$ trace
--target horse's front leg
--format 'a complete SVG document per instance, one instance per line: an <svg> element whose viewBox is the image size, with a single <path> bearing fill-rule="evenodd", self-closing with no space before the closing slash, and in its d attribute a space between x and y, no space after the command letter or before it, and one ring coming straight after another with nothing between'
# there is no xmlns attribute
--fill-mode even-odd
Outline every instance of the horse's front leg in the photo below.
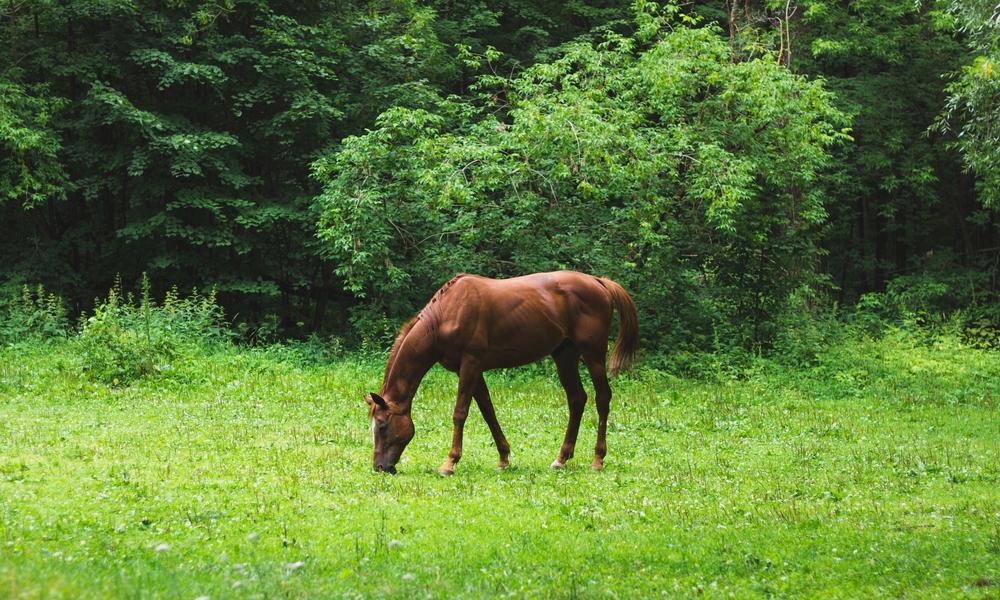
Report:
<svg viewBox="0 0 1000 600"><path fill-rule="evenodd" d="M447 458L438 470L441 475L454 475L454 468L461 458L462 452L463 429L468 414L471 401L474 393L477 389L479 381L482 377L482 372L475 360L466 359L462 361L459 371L459 381L457 398L453 416L453 434L452 447Z"/></svg>
<svg viewBox="0 0 1000 600"><path fill-rule="evenodd" d="M488 389L486 385L485 379L481 373L479 379L474 396L477 404L484 418L488 425L497 448L499 455L498 467L502 469L509 467L509 460L510 448L497 419Z"/></svg>

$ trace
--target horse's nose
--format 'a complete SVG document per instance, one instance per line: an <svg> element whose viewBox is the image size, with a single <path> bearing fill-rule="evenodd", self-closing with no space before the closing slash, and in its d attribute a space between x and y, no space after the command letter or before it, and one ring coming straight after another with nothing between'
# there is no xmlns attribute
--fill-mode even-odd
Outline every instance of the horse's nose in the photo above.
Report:
<svg viewBox="0 0 1000 600"><path fill-rule="evenodd" d="M378 472L386 472L390 474L396 474L396 469L394 465L389 465L377 464L374 469Z"/></svg>

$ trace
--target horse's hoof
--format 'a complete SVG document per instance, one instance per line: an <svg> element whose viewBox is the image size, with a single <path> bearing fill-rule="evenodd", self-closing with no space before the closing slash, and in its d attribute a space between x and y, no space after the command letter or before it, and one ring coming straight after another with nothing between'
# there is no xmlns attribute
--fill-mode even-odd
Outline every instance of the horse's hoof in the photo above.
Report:
<svg viewBox="0 0 1000 600"><path fill-rule="evenodd" d="M509 461L504 460L504 461L499 462L497 468L501 470L506 470L509 466Z"/></svg>
<svg viewBox="0 0 1000 600"><path fill-rule="evenodd" d="M443 466L438 469L438 471L439 475L444 476L450 476L454 475L454 469Z"/></svg>
<svg viewBox="0 0 1000 600"><path fill-rule="evenodd" d="M591 465L591 469L598 471L604 469L604 464L602 459L595 458Z"/></svg>
<svg viewBox="0 0 1000 600"><path fill-rule="evenodd" d="M561 462L557 459L558 460L553 461L550 466L551 469L564 469L565 467L565 463Z"/></svg>

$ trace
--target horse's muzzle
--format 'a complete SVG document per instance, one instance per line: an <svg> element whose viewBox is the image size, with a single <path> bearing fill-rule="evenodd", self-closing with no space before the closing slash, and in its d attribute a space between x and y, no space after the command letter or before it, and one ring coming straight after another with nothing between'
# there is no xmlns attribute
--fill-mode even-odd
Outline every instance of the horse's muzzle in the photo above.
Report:
<svg viewBox="0 0 1000 600"><path fill-rule="evenodd" d="M393 475L396 474L396 469L394 465L375 465L374 469L377 472L385 472Z"/></svg>

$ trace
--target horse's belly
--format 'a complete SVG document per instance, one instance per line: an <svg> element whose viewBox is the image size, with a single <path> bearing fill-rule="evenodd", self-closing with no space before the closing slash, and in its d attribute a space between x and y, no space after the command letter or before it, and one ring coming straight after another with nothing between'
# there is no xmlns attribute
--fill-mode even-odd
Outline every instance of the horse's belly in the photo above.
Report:
<svg viewBox="0 0 1000 600"><path fill-rule="evenodd" d="M548 344L529 347L503 348L494 348L484 360L484 370L516 367L539 361L549 356L558 344Z"/></svg>
<svg viewBox="0 0 1000 600"><path fill-rule="evenodd" d="M483 371L521 366L542 360L551 354L555 347L540 346L527 350L523 348L504 348L493 347L484 353L470 353L477 358L480 366ZM460 369L464 355L458 352L457 354L444 356L437 362L446 369L457 373Z"/></svg>

